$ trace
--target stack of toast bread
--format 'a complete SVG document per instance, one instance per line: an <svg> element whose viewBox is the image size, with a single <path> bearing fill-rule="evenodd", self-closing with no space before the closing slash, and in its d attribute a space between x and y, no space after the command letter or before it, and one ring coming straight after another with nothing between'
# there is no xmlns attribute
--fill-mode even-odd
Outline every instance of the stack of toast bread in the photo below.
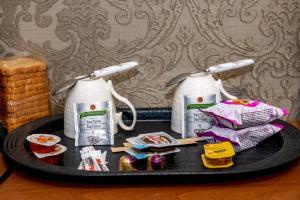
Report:
<svg viewBox="0 0 300 200"><path fill-rule="evenodd" d="M44 117L50 115L49 97L48 80L47 81L46 63L39 59L32 57L14 57L10 58L0 59L0 119L5 125L9 132L21 125L29 121Z"/></svg>

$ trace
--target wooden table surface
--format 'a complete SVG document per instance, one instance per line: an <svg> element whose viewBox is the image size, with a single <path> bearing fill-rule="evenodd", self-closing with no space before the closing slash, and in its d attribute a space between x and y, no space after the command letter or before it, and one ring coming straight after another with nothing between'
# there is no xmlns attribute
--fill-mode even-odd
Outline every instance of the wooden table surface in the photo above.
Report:
<svg viewBox="0 0 300 200"><path fill-rule="evenodd" d="M102 199L109 200L113 199L120 200L124 199L137 200L155 199L159 200L170 199L174 200L179 199L185 200L192 199L203 199L230 200L237 199L241 200L254 199L259 200L263 199L274 200L300 200L300 161L298 160L290 167L284 170L271 175L258 178L252 178L248 180L231 181L209 184L194 184L190 185L184 184L180 184L179 178L177 184L167 185L139 185L139 182L135 185L94 185L71 183L65 183L62 181L47 181L15 171L0 185L0 199L6 200L17 199L19 200L62 199L66 200L71 199ZM296 122L290 122L300 129L300 121Z"/></svg>

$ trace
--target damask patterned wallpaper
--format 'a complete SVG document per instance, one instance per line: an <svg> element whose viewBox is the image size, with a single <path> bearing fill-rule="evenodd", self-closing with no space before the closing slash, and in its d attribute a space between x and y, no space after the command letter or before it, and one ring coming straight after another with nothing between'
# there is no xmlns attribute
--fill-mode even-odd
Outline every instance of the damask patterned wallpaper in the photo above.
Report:
<svg viewBox="0 0 300 200"><path fill-rule="evenodd" d="M231 93L242 98L253 98L263 100L275 105L287 107L290 111L289 119L300 119L300 0L294 0L0 0L0 56L19 55L28 52L42 56L48 60L48 70L51 90L53 90L66 80L72 77L112 64L134 60L139 61L140 65L137 69L124 74L112 77L116 90L121 94L129 98L136 107L157 107L170 106L175 87L165 88L165 83L179 73L205 69L214 64L246 58L253 58L257 61L253 67L219 75L224 81L225 88ZM65 93L51 98L53 110L62 111Z"/></svg>

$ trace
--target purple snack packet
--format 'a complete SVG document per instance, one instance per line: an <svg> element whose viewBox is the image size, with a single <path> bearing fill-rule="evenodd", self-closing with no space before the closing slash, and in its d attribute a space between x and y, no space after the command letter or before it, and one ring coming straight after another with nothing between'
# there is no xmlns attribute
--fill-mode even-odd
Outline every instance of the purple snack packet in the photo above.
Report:
<svg viewBox="0 0 300 200"><path fill-rule="evenodd" d="M209 137L212 139L208 139L208 142L213 143L228 141L232 143L234 147L236 152L239 152L253 147L264 141L266 139L283 129L283 125L276 123L270 123L272 124L258 125L260 126L251 127L239 130L233 130L226 127L214 126L210 129L204 132L201 132L197 133L198 137Z"/></svg>
<svg viewBox="0 0 300 200"><path fill-rule="evenodd" d="M228 100L220 103L214 106L205 109L201 109L201 111L213 117L218 125L223 125L229 128L234 129L240 129L259 125L266 124L275 120L275 119L279 119L288 114L287 110L283 108L278 108L256 100Z"/></svg>

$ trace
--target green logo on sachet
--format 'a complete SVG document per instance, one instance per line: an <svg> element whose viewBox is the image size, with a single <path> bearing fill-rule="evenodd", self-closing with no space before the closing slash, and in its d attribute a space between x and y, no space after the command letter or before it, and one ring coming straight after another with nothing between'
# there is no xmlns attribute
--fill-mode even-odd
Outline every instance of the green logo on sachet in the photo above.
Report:
<svg viewBox="0 0 300 200"><path fill-rule="evenodd" d="M191 104L187 105L187 110L194 109L201 109L210 107L216 104L212 103L208 103L206 104Z"/></svg>
<svg viewBox="0 0 300 200"><path fill-rule="evenodd" d="M84 117L93 116L97 116L106 115L107 114L107 110L99 110L101 111L96 111L84 112L80 114L80 119Z"/></svg>

